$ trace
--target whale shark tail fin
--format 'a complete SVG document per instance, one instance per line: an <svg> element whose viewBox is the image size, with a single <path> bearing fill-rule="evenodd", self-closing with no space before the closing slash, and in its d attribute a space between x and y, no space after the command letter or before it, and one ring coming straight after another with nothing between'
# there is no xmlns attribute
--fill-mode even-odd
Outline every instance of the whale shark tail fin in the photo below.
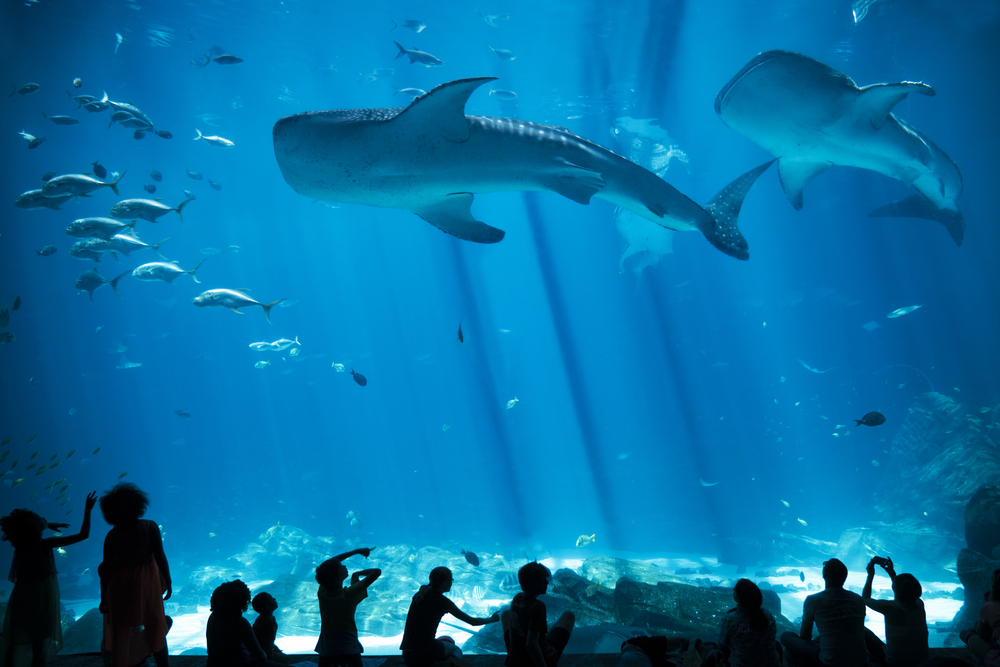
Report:
<svg viewBox="0 0 1000 667"><path fill-rule="evenodd" d="M964 216L961 211L938 207L922 194L914 194L881 207L869 213L869 217L909 217L935 220L943 224L957 245L961 246L964 238L965 226Z"/></svg>
<svg viewBox="0 0 1000 667"><path fill-rule="evenodd" d="M775 160L771 160L749 171L734 180L717 193L704 207L714 223L713 227L700 229L706 238L717 248L727 254L741 260L749 259L748 245L738 227L738 217L745 197L758 178Z"/></svg>

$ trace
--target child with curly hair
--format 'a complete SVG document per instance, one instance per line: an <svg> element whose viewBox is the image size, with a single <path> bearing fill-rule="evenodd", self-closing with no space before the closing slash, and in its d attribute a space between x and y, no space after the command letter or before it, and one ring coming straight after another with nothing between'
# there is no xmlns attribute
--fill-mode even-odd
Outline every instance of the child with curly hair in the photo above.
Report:
<svg viewBox="0 0 1000 667"><path fill-rule="evenodd" d="M268 660L255 635L251 624L242 616L251 603L250 589L239 579L219 585L214 591L211 598L211 613L208 620L206 633L208 658L206 667L281 667L280 663Z"/></svg>
<svg viewBox="0 0 1000 667"><path fill-rule="evenodd" d="M76 535L62 535L45 538L42 533L46 528L57 531L70 524L48 522L35 512L25 509L16 509L0 519L0 539L10 542L15 549L9 579L14 585L7 606L0 641L0 667L6 667L13 664L15 654L30 650L32 667L41 667L62 648L62 634L60 622L60 599L54 550L88 539L91 525L91 512L97 500L96 492L87 496L81 530Z"/></svg>

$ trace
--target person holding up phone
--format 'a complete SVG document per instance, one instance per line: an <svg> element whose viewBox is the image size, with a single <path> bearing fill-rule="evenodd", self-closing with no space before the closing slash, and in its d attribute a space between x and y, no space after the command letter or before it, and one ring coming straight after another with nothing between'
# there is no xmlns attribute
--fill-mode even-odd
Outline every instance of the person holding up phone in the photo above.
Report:
<svg viewBox="0 0 1000 667"><path fill-rule="evenodd" d="M874 556L867 566L867 579L861 596L867 607L884 615L886 644L869 630L865 630L866 645L875 662L886 667L897 667L920 664L928 659L928 633L924 608L921 598L922 588L918 580L911 574L896 574L891 559ZM872 598L872 588L876 565L882 567L892 581L894 600L877 600Z"/></svg>

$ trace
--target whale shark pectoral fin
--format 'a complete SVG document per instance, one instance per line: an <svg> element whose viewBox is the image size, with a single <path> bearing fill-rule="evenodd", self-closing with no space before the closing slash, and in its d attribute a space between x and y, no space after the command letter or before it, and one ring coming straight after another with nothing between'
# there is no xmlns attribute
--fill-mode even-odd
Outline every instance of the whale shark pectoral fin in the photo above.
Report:
<svg viewBox="0 0 1000 667"><path fill-rule="evenodd" d="M859 103L864 107L873 128L878 129L882 126L896 104L903 100L911 92L932 96L936 95L934 89L926 84L915 82L901 82L897 83L889 83L873 84L860 89L861 96Z"/></svg>
<svg viewBox="0 0 1000 667"><path fill-rule="evenodd" d="M602 190L606 182L600 173L574 164L563 158L555 158L558 164L557 169L544 180L543 184L546 188L580 204L587 205L590 201L591 197Z"/></svg>
<svg viewBox="0 0 1000 667"><path fill-rule="evenodd" d="M963 213L959 210L954 210L938 207L930 200L922 194L914 194L881 207L869 213L868 217L910 217L935 220L944 225L957 245L961 246L964 239L965 223Z"/></svg>
<svg viewBox="0 0 1000 667"><path fill-rule="evenodd" d="M803 206L803 190L806 185L817 176L823 173L832 166L832 162L803 159L791 159L783 157L778 160L779 177L784 191L788 200L796 210L801 210Z"/></svg>
<svg viewBox="0 0 1000 667"><path fill-rule="evenodd" d="M480 77L457 80L439 85L424 95L414 99L410 106L390 121L392 123L412 126L414 132L438 134L451 142L466 142L470 135L469 125L465 115L465 105L470 95L479 87L488 82L496 79L496 77Z"/></svg>
<svg viewBox="0 0 1000 667"><path fill-rule="evenodd" d="M472 193L453 193L441 200L425 207L412 211L417 215L442 231L463 240L486 244L497 243L504 238L505 232L476 220L471 213L471 207L474 197Z"/></svg>

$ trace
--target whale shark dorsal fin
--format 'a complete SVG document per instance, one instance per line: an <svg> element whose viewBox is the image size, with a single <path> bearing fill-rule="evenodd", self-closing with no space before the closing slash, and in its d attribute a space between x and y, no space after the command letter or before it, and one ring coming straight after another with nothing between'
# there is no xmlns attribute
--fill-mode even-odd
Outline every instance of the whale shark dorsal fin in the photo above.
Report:
<svg viewBox="0 0 1000 667"><path fill-rule="evenodd" d="M488 82L496 79L496 77L480 77L458 80L439 85L424 95L414 99L410 106L390 121L395 124L418 125L423 133L433 132L450 141L457 142L467 141L469 137L469 127L465 115L465 105L470 95L479 87Z"/></svg>
<svg viewBox="0 0 1000 667"><path fill-rule="evenodd" d="M918 93L930 96L936 95L934 89L926 84L915 82L900 82L875 84L861 88L861 103L865 108L872 126L876 129L880 128L894 107L910 93Z"/></svg>
<svg viewBox="0 0 1000 667"><path fill-rule="evenodd" d="M804 159L793 159L782 157L778 163L779 175L782 186L788 200L796 210L801 210L803 205L803 190L806 185L817 176L823 173L833 165L829 162Z"/></svg>
<svg viewBox="0 0 1000 667"><path fill-rule="evenodd" d="M453 193L440 200L413 211L417 215L441 230L460 239L480 243L496 243L503 239L505 232L478 221L471 215L471 207L474 197L472 193Z"/></svg>

